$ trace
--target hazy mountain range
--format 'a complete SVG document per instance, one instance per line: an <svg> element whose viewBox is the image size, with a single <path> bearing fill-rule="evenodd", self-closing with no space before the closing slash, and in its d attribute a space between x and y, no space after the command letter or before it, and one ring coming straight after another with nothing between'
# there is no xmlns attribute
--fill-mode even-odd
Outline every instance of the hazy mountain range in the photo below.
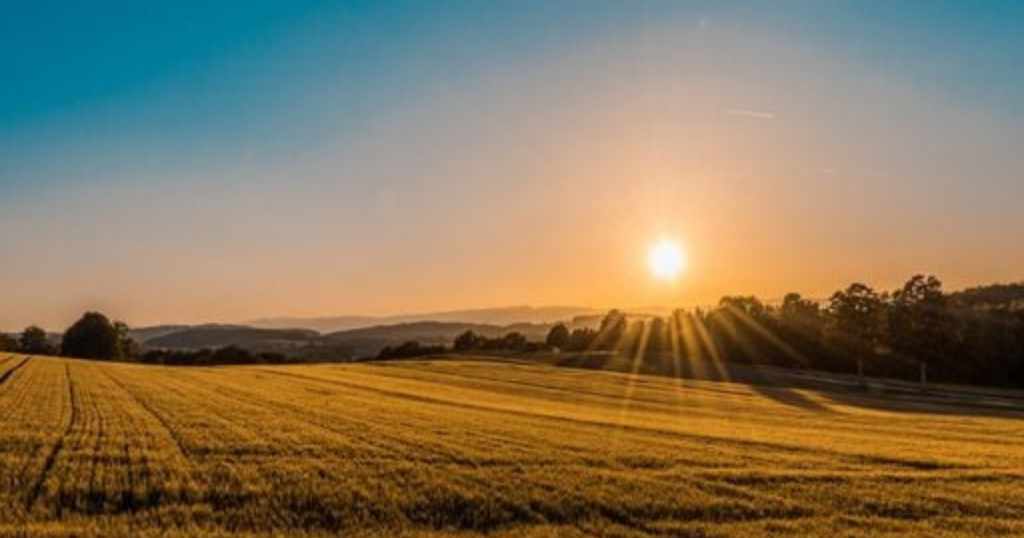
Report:
<svg viewBox="0 0 1024 538"><path fill-rule="evenodd" d="M131 334L144 348L157 349L188 350L237 346L256 351L280 352L295 357L321 360L330 359L343 360L376 355L382 348L414 340L427 345L450 344L458 334L470 330L484 336L495 337L518 331L531 340L542 340L555 323L564 322L572 327L597 325L603 313L594 309L575 307L508 307L500 308L377 317L365 316L347 316L312 318L277 318L258 320L245 324L166 325L134 329Z"/></svg>
<svg viewBox="0 0 1024 538"><path fill-rule="evenodd" d="M604 312L592 308L568 306L550 306L542 307L520 306L422 313L404 314L388 316L360 316L304 317L279 317L260 319L244 322L246 326L269 329L286 329L299 328L310 329L325 333L376 326L414 323L427 321L469 323L505 326L520 323L531 323L540 324L571 320L576 317L597 315Z"/></svg>

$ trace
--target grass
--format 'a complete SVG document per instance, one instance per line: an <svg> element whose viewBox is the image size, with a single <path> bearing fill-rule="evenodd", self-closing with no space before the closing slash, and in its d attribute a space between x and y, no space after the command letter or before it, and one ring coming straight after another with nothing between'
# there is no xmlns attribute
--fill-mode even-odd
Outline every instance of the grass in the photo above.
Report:
<svg viewBox="0 0 1024 538"><path fill-rule="evenodd" d="M1024 536L1024 421L1012 412L981 411L936 405L911 412L875 396L708 382L467 359L340 365L201 368L172 368L0 355L0 536L506 536L510 537L639 536Z"/></svg>

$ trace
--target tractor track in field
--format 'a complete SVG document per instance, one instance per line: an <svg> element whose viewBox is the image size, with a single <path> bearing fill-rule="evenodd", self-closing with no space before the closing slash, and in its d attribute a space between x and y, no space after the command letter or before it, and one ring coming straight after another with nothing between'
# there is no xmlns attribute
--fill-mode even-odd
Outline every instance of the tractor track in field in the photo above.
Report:
<svg viewBox="0 0 1024 538"><path fill-rule="evenodd" d="M21 362L12 368L0 375L0 385L2 385L17 371L23 367L31 360L30 357L25 357Z"/></svg>
<svg viewBox="0 0 1024 538"><path fill-rule="evenodd" d="M306 409L301 406L284 402L261 398L249 392L228 386L210 383L208 390L219 396L243 403L258 409L269 410L282 410L293 414L293 419L304 424L344 437L351 437L351 431L334 427L321 420L308 418L305 414ZM394 450L388 444L376 439L362 438L362 441L376 448L386 451ZM399 442L404 442L401 438L391 436L392 440ZM238 424L234 419L227 419L232 422Z"/></svg>
<svg viewBox="0 0 1024 538"><path fill-rule="evenodd" d="M169 424L165 418L161 415L147 402L140 398L120 380L105 370L104 374L116 385L125 392L152 417L159 422L176 446L177 450L186 461L188 460L188 454L183 441L179 433Z"/></svg>
<svg viewBox="0 0 1024 538"><path fill-rule="evenodd" d="M70 369L69 365L65 364L65 375L68 382L68 386L70 398L70 418L66 427L53 447L47 455L42 469L35 483L32 487L26 500L26 511L30 510L36 503L41 495L46 481L56 463L57 457L64 447L65 441L70 435L72 430L78 421L78 402L75 395L74 384L70 373Z"/></svg>

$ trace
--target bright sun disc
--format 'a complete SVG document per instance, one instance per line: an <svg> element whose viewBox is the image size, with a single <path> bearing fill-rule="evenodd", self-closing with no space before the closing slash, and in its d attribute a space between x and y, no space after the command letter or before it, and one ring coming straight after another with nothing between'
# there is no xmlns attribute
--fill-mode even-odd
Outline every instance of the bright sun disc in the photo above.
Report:
<svg viewBox="0 0 1024 538"><path fill-rule="evenodd" d="M680 245L676 242L667 239L663 239L652 245L649 255L649 260L650 268L654 276L666 280L672 280L679 276L685 267L685 258L684 253Z"/></svg>

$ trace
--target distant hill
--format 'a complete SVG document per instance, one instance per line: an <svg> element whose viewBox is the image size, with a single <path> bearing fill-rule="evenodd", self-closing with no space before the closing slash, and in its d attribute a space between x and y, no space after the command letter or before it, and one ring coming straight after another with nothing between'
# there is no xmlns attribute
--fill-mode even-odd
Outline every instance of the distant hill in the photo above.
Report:
<svg viewBox="0 0 1024 538"><path fill-rule="evenodd" d="M138 342L146 342L150 340L192 328L188 325L161 325L149 327L135 328L130 329L130 334L133 339Z"/></svg>
<svg viewBox="0 0 1024 538"><path fill-rule="evenodd" d="M358 357L373 356L386 346L394 346L410 341L415 341L427 345L451 345L456 336L468 330L472 330L478 334L489 337L501 336L513 331L521 333L531 340L544 340L552 324L517 324L502 326L487 324L429 321L378 326L336 332L325 335L325 339L336 345L341 345L352 349Z"/></svg>
<svg viewBox="0 0 1024 538"><path fill-rule="evenodd" d="M569 306L531 307L527 305L507 307L398 315L392 316L347 316L303 318L299 317L278 317L251 321L245 324L249 326L268 329L305 328L327 333L379 326L388 326L426 322L447 322L504 326L522 323L533 323L540 324L571 320L580 316L593 316L603 313L597 309Z"/></svg>
<svg viewBox="0 0 1024 538"><path fill-rule="evenodd" d="M1024 309L1024 282L1011 284L997 284L968 288L950 295L955 303L972 308L1005 308L1013 310L1019 310Z"/></svg>
<svg viewBox="0 0 1024 538"><path fill-rule="evenodd" d="M238 346L253 350L283 350L315 342L321 336L315 331L304 329L265 329L234 325L204 325L167 332L141 341L146 347L170 349L192 349L215 348L230 346ZM146 329L138 332L147 333Z"/></svg>
<svg viewBox="0 0 1024 538"><path fill-rule="evenodd" d="M238 346L254 351L276 351L298 358L322 360L345 360L376 356L385 346L395 346L412 340L429 345L450 345L456 336L468 330L490 337L501 336L514 331L521 333L531 340L543 340L553 324L539 324L521 323L502 326L490 324L434 321L417 322L374 326L322 334L310 329L269 329L238 325L206 325L173 329L169 327L145 328L132 332L145 348L156 349L189 350Z"/></svg>

